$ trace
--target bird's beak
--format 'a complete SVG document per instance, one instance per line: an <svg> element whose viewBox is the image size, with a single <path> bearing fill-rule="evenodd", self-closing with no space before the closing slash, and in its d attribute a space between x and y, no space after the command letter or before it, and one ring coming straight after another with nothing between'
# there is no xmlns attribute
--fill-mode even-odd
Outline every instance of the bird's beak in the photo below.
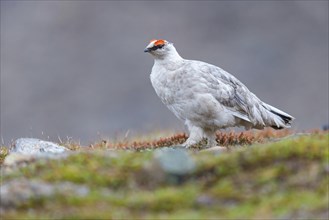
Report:
<svg viewBox="0 0 329 220"><path fill-rule="evenodd" d="M144 51L145 52L150 52L150 49L149 48L145 48Z"/></svg>

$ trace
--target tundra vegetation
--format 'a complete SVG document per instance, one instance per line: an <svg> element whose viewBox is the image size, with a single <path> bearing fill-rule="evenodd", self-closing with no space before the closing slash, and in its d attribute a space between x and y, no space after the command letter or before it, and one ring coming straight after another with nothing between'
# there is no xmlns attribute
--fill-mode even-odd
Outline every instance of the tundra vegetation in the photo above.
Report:
<svg viewBox="0 0 329 220"><path fill-rule="evenodd" d="M1 188L20 183L27 187L28 183L39 184L39 192L44 185L54 192L23 197L24 190L10 194L10 203L1 198L1 218L6 219L185 219L252 218L256 219L283 218L328 219L328 179L329 169L328 156L329 133L324 131L312 131L300 134L290 130L275 131L271 129L259 131L217 133L217 141L219 145L227 147L227 151L203 151L200 145L187 150L179 149L178 145L186 140L187 134L178 134L168 137L155 139L151 136L143 139L139 138L124 140L102 140L87 146L82 146L71 141L61 144L71 150L65 157L55 159L42 158L7 167L8 147L0 147L1 181ZM160 153L169 151L177 155L184 156L183 163L177 164L176 172L161 162L166 161L175 161ZM193 166L180 172L186 161L192 162ZM169 166L176 166L174 162Z"/></svg>

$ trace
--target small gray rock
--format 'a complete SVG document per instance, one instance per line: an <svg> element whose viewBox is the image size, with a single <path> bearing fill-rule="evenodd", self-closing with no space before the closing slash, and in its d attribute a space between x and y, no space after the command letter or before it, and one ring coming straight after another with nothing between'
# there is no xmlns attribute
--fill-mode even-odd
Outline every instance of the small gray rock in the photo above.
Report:
<svg viewBox="0 0 329 220"><path fill-rule="evenodd" d="M188 153L187 150L180 149L164 148L165 149L160 149L155 151L154 155L154 159L159 165L165 173L169 174L178 175L184 175L189 174L194 171L195 167L195 163Z"/></svg>
<svg viewBox="0 0 329 220"><path fill-rule="evenodd" d="M63 153L67 151L68 151L68 149L64 147L54 143L38 139L30 138L20 138L15 141L10 150L10 152L14 152L24 154L50 154L48 153L55 154Z"/></svg>
<svg viewBox="0 0 329 220"><path fill-rule="evenodd" d="M139 186L149 188L154 188L164 183L175 184L179 184L183 182L188 179L188 175L194 171L196 166L193 158L191 158L186 149L179 149L169 148L165 147L165 148L155 150L153 159L150 161L146 161L141 171L136 173L135 178L136 181Z"/></svg>
<svg viewBox="0 0 329 220"><path fill-rule="evenodd" d="M215 204L215 199L210 196L203 194L202 194L198 196L196 200L196 204L202 206L208 207Z"/></svg>

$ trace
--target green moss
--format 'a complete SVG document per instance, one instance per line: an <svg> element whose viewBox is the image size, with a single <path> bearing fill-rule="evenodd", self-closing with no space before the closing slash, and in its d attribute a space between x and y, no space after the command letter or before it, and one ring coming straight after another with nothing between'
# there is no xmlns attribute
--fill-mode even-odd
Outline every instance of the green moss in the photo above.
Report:
<svg viewBox="0 0 329 220"><path fill-rule="evenodd" d="M79 184L86 184L92 187L126 187L131 176L142 167L143 161L150 157L150 153L140 153L118 152L112 154L97 151L93 152L83 152L72 155L64 159L58 160L41 161L37 163L31 164L27 167L21 169L20 171L4 177L6 179L11 179L22 175L30 179L41 179L48 182L56 182L67 181Z"/></svg>
<svg viewBox="0 0 329 220"><path fill-rule="evenodd" d="M135 194L129 196L125 205L130 208L139 210L146 209L155 212L161 212L165 211L169 212L178 209L190 208L194 203L196 199L197 193L199 190L197 186L190 184L191 185L186 185L182 187L166 187L160 188L154 191L141 191Z"/></svg>

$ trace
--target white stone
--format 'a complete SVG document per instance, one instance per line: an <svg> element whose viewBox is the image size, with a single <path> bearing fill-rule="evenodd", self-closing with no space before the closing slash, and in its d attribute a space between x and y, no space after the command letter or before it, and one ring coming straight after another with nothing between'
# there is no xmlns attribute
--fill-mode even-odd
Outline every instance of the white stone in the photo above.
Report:
<svg viewBox="0 0 329 220"><path fill-rule="evenodd" d="M10 148L10 152L14 152L24 154L46 154L50 153L54 154L63 153L67 151L68 151L68 149L55 143L33 138L20 138L15 141L11 149Z"/></svg>

